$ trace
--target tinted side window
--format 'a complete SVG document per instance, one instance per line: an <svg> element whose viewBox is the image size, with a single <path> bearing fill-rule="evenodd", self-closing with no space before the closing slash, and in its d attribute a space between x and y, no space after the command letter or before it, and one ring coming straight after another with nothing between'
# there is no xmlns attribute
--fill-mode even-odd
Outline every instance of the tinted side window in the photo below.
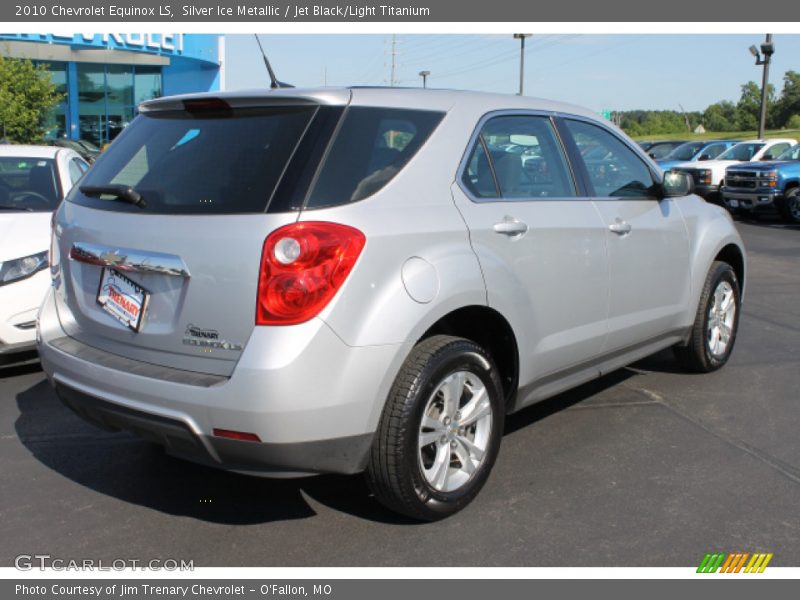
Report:
<svg viewBox="0 0 800 600"><path fill-rule="evenodd" d="M565 124L577 147L585 165L591 185L597 197L646 197L652 195L654 183L651 172L644 162L625 144L618 138L603 128L581 121L566 119Z"/></svg>
<svg viewBox="0 0 800 600"><path fill-rule="evenodd" d="M474 147L462 176L462 181L466 188L475 196L481 198L496 198L500 197L500 192L496 184L495 177L486 154L482 140L478 139Z"/></svg>
<svg viewBox="0 0 800 600"><path fill-rule="evenodd" d="M787 150L791 145L787 143L779 143L769 148L769 149L764 156L764 160L772 160L774 159Z"/></svg>
<svg viewBox="0 0 800 600"><path fill-rule="evenodd" d="M716 158L720 154L727 148L724 144L713 144L704 150L702 154L707 155L712 159Z"/></svg>
<svg viewBox="0 0 800 600"><path fill-rule="evenodd" d="M669 144L658 144L648 150L648 154L654 159L662 159L666 157L676 146Z"/></svg>
<svg viewBox="0 0 800 600"><path fill-rule="evenodd" d="M536 116L515 116L496 117L486 122L481 131L462 179L463 183L475 196L484 198L501 197L505 199L574 197L576 193L573 181L564 154L549 118ZM494 185L495 178L499 191Z"/></svg>
<svg viewBox="0 0 800 600"><path fill-rule="evenodd" d="M440 112L366 107L352 107L346 114L306 204L307 208L319 208L344 204L361 200L383 188L413 157L425 142L444 115Z"/></svg>

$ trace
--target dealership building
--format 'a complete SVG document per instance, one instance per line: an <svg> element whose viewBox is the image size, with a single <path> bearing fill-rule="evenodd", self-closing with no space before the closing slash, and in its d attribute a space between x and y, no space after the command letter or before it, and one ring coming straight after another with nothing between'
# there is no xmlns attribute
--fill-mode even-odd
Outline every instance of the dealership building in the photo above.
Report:
<svg viewBox="0 0 800 600"><path fill-rule="evenodd" d="M37 63L45 64L64 99L53 111L47 123L47 136L83 139L101 145L111 141L136 115L139 102L164 95L221 90L224 86L224 36L212 34L171 34L123 33L119 34L0 34L0 53L5 56L30 59Z"/></svg>

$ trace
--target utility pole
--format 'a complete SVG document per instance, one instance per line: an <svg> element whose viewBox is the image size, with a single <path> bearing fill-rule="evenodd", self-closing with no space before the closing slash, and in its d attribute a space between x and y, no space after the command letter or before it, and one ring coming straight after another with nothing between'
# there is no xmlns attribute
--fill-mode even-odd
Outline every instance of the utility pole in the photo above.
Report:
<svg viewBox="0 0 800 600"><path fill-rule="evenodd" d="M774 46L772 43L772 34L766 34L765 43L761 45L761 50L764 55L762 87L759 129L758 138L763 139L765 134L768 94L769 68L771 57L774 52Z"/></svg>
<svg viewBox="0 0 800 600"><path fill-rule="evenodd" d="M520 33L518 34L513 34L513 39L520 39L520 63L519 86L519 90L518 95L522 96L524 93L524 62L525 44L525 40L527 37L531 37L532 34L526 34Z"/></svg>
<svg viewBox="0 0 800 600"><path fill-rule="evenodd" d="M766 34L765 42L760 47L760 51L754 44L749 47L750 52L756 59L756 65L759 66L763 65L763 73L761 93L761 101L758 138L763 138L765 133L766 117L767 111L769 68L771 57L775 53L775 48L772 42L772 34ZM760 57L762 52L765 58Z"/></svg>
<svg viewBox="0 0 800 600"><path fill-rule="evenodd" d="M426 88L427 77L432 73L428 70L424 70L419 72L419 74L422 78L423 82L423 88Z"/></svg>
<svg viewBox="0 0 800 600"><path fill-rule="evenodd" d="M391 60L390 83L390 87L394 87L396 82L396 59L397 53L396 46L397 42L396 38L396 34L392 34L391 47Z"/></svg>

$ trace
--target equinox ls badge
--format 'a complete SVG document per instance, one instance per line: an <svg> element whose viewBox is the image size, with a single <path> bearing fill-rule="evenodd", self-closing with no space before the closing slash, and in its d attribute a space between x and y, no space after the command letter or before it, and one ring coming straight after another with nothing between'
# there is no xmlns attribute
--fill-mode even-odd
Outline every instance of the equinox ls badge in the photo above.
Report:
<svg viewBox="0 0 800 600"><path fill-rule="evenodd" d="M237 344L221 339L217 330L200 328L190 323L187 325L184 336L182 341L184 345L195 346L207 348L213 348L236 351L240 351L244 348L241 344Z"/></svg>

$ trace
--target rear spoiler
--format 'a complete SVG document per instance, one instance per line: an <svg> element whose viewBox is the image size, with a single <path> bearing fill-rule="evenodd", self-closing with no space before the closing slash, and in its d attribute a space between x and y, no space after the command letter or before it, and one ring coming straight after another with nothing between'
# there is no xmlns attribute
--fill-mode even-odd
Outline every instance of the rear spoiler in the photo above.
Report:
<svg viewBox="0 0 800 600"><path fill-rule="evenodd" d="M348 89L337 89L302 92L291 89L282 88L274 91L267 90L255 92L243 92L239 94L221 93L191 94L165 97L146 101L141 103L138 108L140 113L149 113L161 111L181 111L186 110L187 106L205 106L231 109L242 108L258 108L278 106L346 105L350 103L352 92Z"/></svg>

